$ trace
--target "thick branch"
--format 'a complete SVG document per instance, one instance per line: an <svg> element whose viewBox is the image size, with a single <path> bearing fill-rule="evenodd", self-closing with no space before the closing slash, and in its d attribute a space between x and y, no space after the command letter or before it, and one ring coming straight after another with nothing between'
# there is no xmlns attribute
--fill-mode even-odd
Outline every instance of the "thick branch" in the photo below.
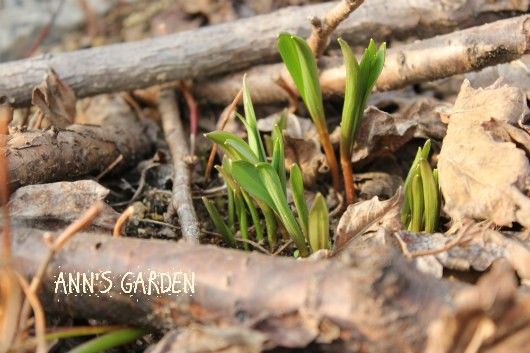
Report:
<svg viewBox="0 0 530 353"><path fill-rule="evenodd" d="M108 319L116 323L138 324L161 328L172 328L196 323L215 325L244 326L258 330L266 334L271 346L302 347L314 340L325 340L330 330L337 340L334 344L345 352L355 352L362 345L365 352L396 352L396 346L402 351L419 352L425 343L428 325L448 303L452 291L460 286L431 278L418 272L395 253L380 249L358 254L348 261L298 261L291 258L280 258L207 246L196 246L165 241L110 237L91 234L77 234L48 267L40 297L49 312L69 313L76 317ZM131 296L122 292L120 281L129 270L135 274L125 278L132 283L140 271L147 277L150 271L195 274L195 294L144 294L140 288ZM111 271L113 286L109 293L94 295L65 294L60 285L56 291L55 282L60 271L69 274ZM32 275L46 250L39 231L19 229L15 234L14 255L16 268L26 275ZM100 290L108 287L106 281L101 281Z"/></svg>
<svg viewBox="0 0 530 353"><path fill-rule="evenodd" d="M199 224L193 205L190 187L190 171L189 166L186 162L190 155L186 137L184 131L180 118L180 113L176 103L176 96L172 89L165 89L160 92L159 101L159 108L166 141L169 147L173 163L173 193L170 206L170 211L176 211L181 229L184 239L193 243L198 243L201 232Z"/></svg>
<svg viewBox="0 0 530 353"><path fill-rule="evenodd" d="M278 58L276 39L279 32L285 31L305 37L309 35L310 27L307 17L325 13L337 3L327 3L309 6L286 8L269 14L142 41L118 44L54 55L50 54L0 65L0 96L7 95L16 106L30 103L32 88L41 82L49 68L53 68L64 81L73 88L78 98L101 93L134 89L182 79L202 77L231 72L267 62L271 62ZM516 11L527 12L529 0L501 0L494 2L487 0L464 0L457 3L434 0L397 1L371 0L357 10L337 28L334 35L342 36L353 44L366 45L370 37L378 41L393 38L402 38L410 36L427 36L461 27L474 25L505 16Z"/></svg>
<svg viewBox="0 0 530 353"><path fill-rule="evenodd" d="M65 129L53 129L22 132L18 132L8 136L7 147L7 156L10 190L13 191L20 186L64 180L70 180L91 174L95 175L106 169L110 165L122 154L124 160L113 170L117 170L134 165L152 152L154 146L147 132L149 127L132 115L126 115L131 119L123 119L118 114L116 118L110 118L101 127L89 125L72 125Z"/></svg>
<svg viewBox="0 0 530 353"><path fill-rule="evenodd" d="M489 66L512 61L529 52L529 41L530 17L525 15L471 28L389 49L384 69L376 85L376 89L381 91L400 88L414 83L425 82L467 72L479 70ZM284 67L281 63L250 68L246 72L254 103L266 103L289 100L289 96L276 82ZM227 104L238 91L241 86L243 71L220 78L197 83L194 87L196 96L210 101ZM322 60L320 80L322 89L325 94L344 94L345 70L340 58Z"/></svg>

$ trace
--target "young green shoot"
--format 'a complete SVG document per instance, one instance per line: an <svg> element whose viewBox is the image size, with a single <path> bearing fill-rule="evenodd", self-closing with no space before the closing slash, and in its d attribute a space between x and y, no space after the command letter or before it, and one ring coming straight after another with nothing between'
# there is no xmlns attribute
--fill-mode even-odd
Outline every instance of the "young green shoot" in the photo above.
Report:
<svg viewBox="0 0 530 353"><path fill-rule="evenodd" d="M414 232L421 232L432 233L436 231L438 226L441 198L438 182L438 173L436 169L433 171L430 166L428 161L428 157L431 145L430 139L426 141L423 148L419 148L404 184L404 200L401 212L401 220L408 230Z"/></svg>
<svg viewBox="0 0 530 353"><path fill-rule="evenodd" d="M330 249L329 226L329 214L325 198L318 192L309 212L309 241L312 251L315 252L321 249Z"/></svg>
<svg viewBox="0 0 530 353"><path fill-rule="evenodd" d="M369 44L364 53L359 63L348 44L343 39L338 39L343 54L346 71L346 75L345 96L341 120L340 151L340 157L347 204L353 203L355 199L352 165L351 159L354 145L366 104L378 77L382 71L384 65L386 48L386 43L382 43L377 49L374 41L370 40Z"/></svg>
<svg viewBox="0 0 530 353"><path fill-rule="evenodd" d="M283 61L301 96L318 133L330 170L332 178L333 187L338 193L340 186L340 182L338 164L330 139L323 106L323 102L318 70L315 58L310 48L304 39L287 33L281 33L277 43L279 51Z"/></svg>

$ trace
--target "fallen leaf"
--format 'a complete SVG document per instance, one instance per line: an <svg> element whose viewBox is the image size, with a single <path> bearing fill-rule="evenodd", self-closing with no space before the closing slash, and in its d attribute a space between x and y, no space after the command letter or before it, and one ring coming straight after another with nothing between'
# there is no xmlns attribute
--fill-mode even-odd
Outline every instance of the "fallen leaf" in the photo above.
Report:
<svg viewBox="0 0 530 353"><path fill-rule="evenodd" d="M402 193L400 188L393 197L381 202L377 196L369 200L350 205L341 217L334 238L334 247L333 252L336 253L342 250L351 240L371 231L383 229L393 232L402 228L400 221L400 210L402 199Z"/></svg>
<svg viewBox="0 0 530 353"><path fill-rule="evenodd" d="M265 339L264 335L256 331L242 327L220 327L191 325L183 329L170 331L153 347L148 351L151 353L171 353L175 352L184 353L200 353L204 352L217 353L258 353L262 352Z"/></svg>
<svg viewBox="0 0 530 353"><path fill-rule="evenodd" d="M11 216L15 222L32 223L39 223L60 222L64 224L68 224L78 219L88 209L96 202L104 200L110 191L93 180L82 180L73 182L59 182L46 184L30 185L19 188L10 196L9 207ZM107 229L113 229L114 225L119 214L109 206L107 206L94 221L93 225Z"/></svg>
<svg viewBox="0 0 530 353"><path fill-rule="evenodd" d="M485 89L473 89L466 80L451 112L447 135L444 139L438 162L440 185L445 201L445 210L452 218L454 222L458 223L467 218L492 220L496 225L510 226L515 220L526 227L530 227L530 199L526 196L530 183L530 166L525 151L512 141L512 135L519 140L525 131L521 129L516 135L511 128L499 134L499 128L491 129L494 125L504 127L508 124L515 128L528 112L525 93L518 88L510 87L499 82Z"/></svg>
<svg viewBox="0 0 530 353"><path fill-rule="evenodd" d="M370 199L376 196L386 198L390 198L394 195L402 183L402 178L398 176L382 172L368 172L366 173L358 173L354 174L355 187L359 194L361 199Z"/></svg>
<svg viewBox="0 0 530 353"><path fill-rule="evenodd" d="M425 352L429 353L508 352L520 352L527 351L530 341L530 294L517 291L515 277L509 265L502 261L494 265L492 271L478 281L476 286L465 287L456 294L454 307L444 309L439 316L428 328L428 338Z"/></svg>
<svg viewBox="0 0 530 353"><path fill-rule="evenodd" d="M411 255L428 252L437 252L427 257L434 257L444 268L461 271L468 271L472 269L481 272L487 270L496 260L503 259L508 261L517 272L520 278L524 280L530 280L530 247L515 237L508 236L479 224L474 224L466 230L458 244L446 250L439 252L437 250L443 249L454 240L455 235L436 233L428 235L405 232L400 232L400 236L407 246L408 251Z"/></svg>
<svg viewBox="0 0 530 353"><path fill-rule="evenodd" d="M73 123L76 115L76 97L74 92L70 86L60 79L52 68L46 75L42 83L34 88L32 94L32 104L36 106L52 126L59 128L64 128Z"/></svg>

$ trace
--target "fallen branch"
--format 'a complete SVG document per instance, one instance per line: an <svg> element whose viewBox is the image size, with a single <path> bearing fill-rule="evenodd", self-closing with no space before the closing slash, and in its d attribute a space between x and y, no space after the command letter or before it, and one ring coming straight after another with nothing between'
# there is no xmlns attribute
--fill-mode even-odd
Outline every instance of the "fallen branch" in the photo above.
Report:
<svg viewBox="0 0 530 353"><path fill-rule="evenodd" d="M7 148L6 153L8 164L9 188L12 193L19 186L74 179L88 175L96 175L104 170L122 155L124 160L114 167L114 172L134 165L153 151L153 143L148 132L148 126L132 114L125 119L122 115L118 114L105 120L102 126L82 125L72 125L65 129L54 129L18 132L7 136Z"/></svg>
<svg viewBox="0 0 530 353"><path fill-rule="evenodd" d="M368 247L353 254L345 253L340 259L315 261L274 257L208 246L199 246L156 240L121 238L92 234L77 234L48 267L40 297L49 313L69 313L76 317L107 320L167 329L198 324L251 329L265 335L269 347L305 347L311 342L324 345L331 350L345 352L371 352L423 352L427 342L444 342L444 326L435 326L443 332L428 338L432 324L466 312L469 307L457 299L462 292L494 299L470 303L483 306L471 313L478 313L495 322L497 335L505 339L490 340L484 345L496 351L521 351L511 347L509 338L530 327L529 317L524 309L530 298L515 291L515 281L509 272L502 288L509 288L512 297L495 297L499 289L490 283L474 287L433 278L417 271L414 265L387 248ZM15 234L14 255L17 270L27 275L34 274L47 248L41 240L41 231L30 229L18 229ZM109 289L108 281L96 281L95 293L73 293L57 281L61 272L67 278L68 273L96 274L106 271L113 286ZM193 276L193 293L161 293L150 284L151 293L147 293L150 273L180 273L180 283L174 284L176 289L183 289L184 275ZM127 285L120 284L136 282L140 271L145 283L126 294ZM469 331L460 328L456 330L445 329L448 334L469 335ZM458 321L449 323L466 326L466 316L458 316ZM472 337L465 337L457 341L465 346ZM506 306L499 306L496 301L506 301Z"/></svg>
<svg viewBox="0 0 530 353"><path fill-rule="evenodd" d="M384 69L376 85L377 90L382 91L400 88L412 84L448 77L453 75L482 69L486 67L514 60L529 52L529 41L530 17L525 15L435 37L389 49ZM248 84L251 88L252 98L255 103L268 103L289 100L289 96L284 89L277 84L277 79L282 75L283 64L273 64L251 68L246 71ZM199 82L194 85L195 96L213 102L225 104L230 101L240 88L244 71L213 80ZM324 94L343 94L345 82L345 71L341 58L325 58L321 63L320 83Z"/></svg>
<svg viewBox="0 0 530 353"><path fill-rule="evenodd" d="M146 40L106 46L59 54L50 54L0 65L0 96L7 96L12 104L17 106L29 104L33 87L39 84L48 70L52 67L66 83L73 88L77 97L83 97L104 93L142 88L162 83L191 78L204 77L231 72L278 59L276 40L279 32L285 31L305 37L311 32L307 17L323 14L337 4L336 2L300 7L289 7L269 14ZM333 36L341 36L352 44L366 45L371 36L378 41L394 38L400 39L411 36L429 37L435 34L473 25L508 16L514 12L527 12L529 5L527 0L516 1L500 0L493 3L489 0L464 0L457 3L434 0L415 0L412 6L410 1L371 0L357 10L336 29Z"/></svg>
<svg viewBox="0 0 530 353"><path fill-rule="evenodd" d="M319 17L312 17L310 21L312 26L311 36L306 40L315 56L319 57L329 44L331 35L340 23L344 20L365 1L363 0L341 0L336 6L329 10L322 21Z"/></svg>
<svg viewBox="0 0 530 353"><path fill-rule="evenodd" d="M159 99L159 107L165 138L169 148L173 163L173 179L172 196L168 214L170 215L175 212L177 214L183 238L193 243L198 243L201 234L200 227L193 205L190 187L190 168L186 161L190 156L190 152L186 141L187 141L180 118L180 113L176 104L176 96L172 89L165 89L160 92Z"/></svg>

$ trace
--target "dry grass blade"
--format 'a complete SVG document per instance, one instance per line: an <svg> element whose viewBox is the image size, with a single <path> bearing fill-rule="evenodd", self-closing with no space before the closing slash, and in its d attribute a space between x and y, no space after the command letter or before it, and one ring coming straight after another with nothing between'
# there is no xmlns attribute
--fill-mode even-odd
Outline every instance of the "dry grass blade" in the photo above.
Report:
<svg viewBox="0 0 530 353"><path fill-rule="evenodd" d="M120 237L124 226L128 219L133 215L134 211L134 207L130 206L123 212L117 220L114 227L113 232L113 237Z"/></svg>
<svg viewBox="0 0 530 353"><path fill-rule="evenodd" d="M37 346L36 349L36 353L45 353L48 351L45 337L46 325L46 321L44 311L42 306L35 292L31 290L30 286L26 279L17 273L16 275L20 286L25 294L27 300L31 306L33 310L35 319L35 333Z"/></svg>

